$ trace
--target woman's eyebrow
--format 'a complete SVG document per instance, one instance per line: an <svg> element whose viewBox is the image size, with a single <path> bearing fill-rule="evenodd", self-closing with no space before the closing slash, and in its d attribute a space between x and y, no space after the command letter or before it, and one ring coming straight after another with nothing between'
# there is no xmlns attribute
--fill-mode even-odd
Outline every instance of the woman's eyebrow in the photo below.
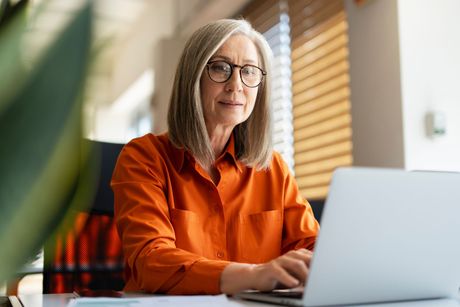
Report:
<svg viewBox="0 0 460 307"><path fill-rule="evenodd" d="M226 56L220 55L217 54L217 55L212 56L210 60L215 60L213 59L219 58L227 61L230 62L230 58Z"/></svg>
<svg viewBox="0 0 460 307"><path fill-rule="evenodd" d="M222 55L216 54L209 59L211 60L215 60L216 58L225 60L226 61L231 63L231 59L229 57ZM258 63L256 61L249 59L244 59L244 63L246 64L250 64L255 65Z"/></svg>

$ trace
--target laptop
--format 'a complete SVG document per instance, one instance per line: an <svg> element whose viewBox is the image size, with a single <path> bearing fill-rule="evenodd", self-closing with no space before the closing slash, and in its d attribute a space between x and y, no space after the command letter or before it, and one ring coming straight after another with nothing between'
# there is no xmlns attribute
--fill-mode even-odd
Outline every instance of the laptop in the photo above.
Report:
<svg viewBox="0 0 460 307"><path fill-rule="evenodd" d="M407 306L460 306L458 302L460 281L460 173L420 171L409 172L404 170L369 168L339 168L334 172L321 220L321 229L317 240L309 274L301 298L289 298L289 291L278 293L244 292L236 295L241 298L294 306L319 306L400 302Z"/></svg>

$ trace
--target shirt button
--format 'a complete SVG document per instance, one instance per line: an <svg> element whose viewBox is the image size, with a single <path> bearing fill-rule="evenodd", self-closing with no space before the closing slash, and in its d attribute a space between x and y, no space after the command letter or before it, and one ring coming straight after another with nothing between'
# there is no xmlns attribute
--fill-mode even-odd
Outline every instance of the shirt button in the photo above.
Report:
<svg viewBox="0 0 460 307"><path fill-rule="evenodd" d="M223 258L224 254L222 251L218 251L217 253L217 257L219 258Z"/></svg>

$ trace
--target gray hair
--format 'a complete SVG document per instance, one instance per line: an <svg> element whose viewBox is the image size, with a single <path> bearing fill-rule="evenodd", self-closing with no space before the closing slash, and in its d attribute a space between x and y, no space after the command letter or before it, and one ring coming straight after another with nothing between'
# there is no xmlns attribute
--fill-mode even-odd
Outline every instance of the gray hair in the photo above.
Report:
<svg viewBox="0 0 460 307"><path fill-rule="evenodd" d="M239 34L246 35L256 46L262 68L268 73L259 87L254 108L248 119L234 128L235 152L238 160L250 167L254 167L259 170L268 169L272 156L273 147L271 130L272 126L270 100L271 77L270 70L271 51L266 40L260 33L253 29L249 22L243 20L223 19L208 24L200 28L188 39L177 68L168 113L168 131L171 142L176 146L188 150L201 165L207 167L213 165L216 158L212 149L204 118L200 89L200 78L209 60L226 40L232 35Z"/></svg>

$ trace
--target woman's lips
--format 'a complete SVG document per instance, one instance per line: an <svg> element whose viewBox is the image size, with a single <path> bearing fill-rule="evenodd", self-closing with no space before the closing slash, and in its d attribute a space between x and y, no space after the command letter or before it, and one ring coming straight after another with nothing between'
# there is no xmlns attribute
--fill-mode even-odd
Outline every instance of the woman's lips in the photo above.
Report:
<svg viewBox="0 0 460 307"><path fill-rule="evenodd" d="M243 103L238 101L230 100L223 100L219 101L219 103L229 106L243 106Z"/></svg>

